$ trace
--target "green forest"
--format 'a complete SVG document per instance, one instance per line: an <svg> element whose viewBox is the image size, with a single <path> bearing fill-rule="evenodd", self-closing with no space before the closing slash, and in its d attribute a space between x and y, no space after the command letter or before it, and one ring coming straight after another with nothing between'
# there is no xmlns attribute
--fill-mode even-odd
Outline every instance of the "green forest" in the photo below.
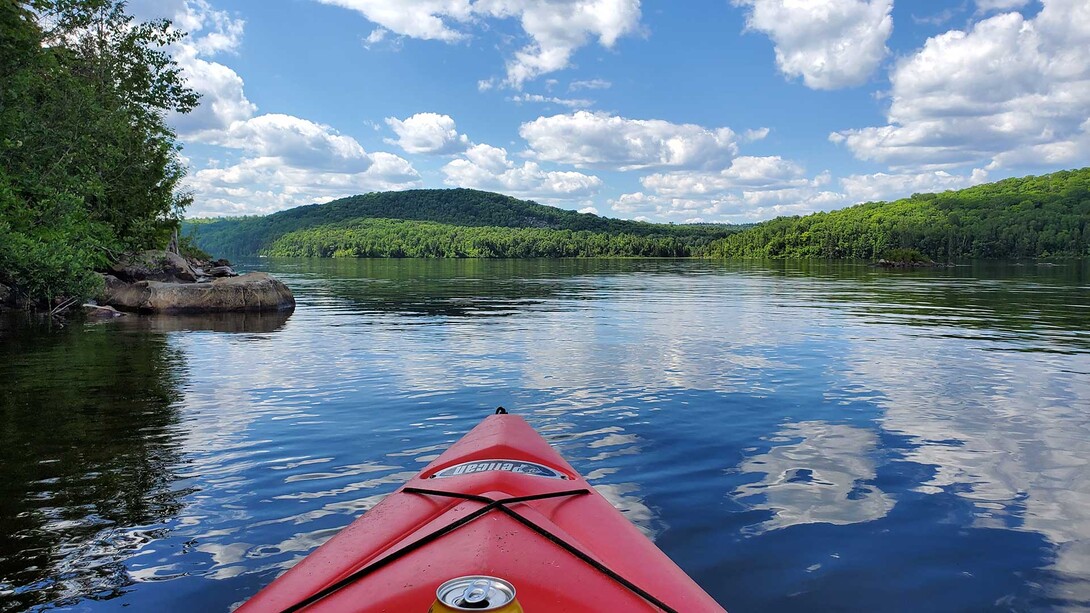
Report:
<svg viewBox="0 0 1090 613"><path fill-rule="evenodd" d="M460 226L430 222L383 219L361 219L347 222L292 232L280 237L265 251L268 255L280 257L366 257L477 258L590 257L688 257L694 255L694 244L673 236L643 236L627 233L611 233L580 230L483 226Z"/></svg>
<svg viewBox="0 0 1090 613"><path fill-rule="evenodd" d="M397 192L372 193L345 198L324 204L303 206L261 217L225 218L186 222L185 235L193 235L198 246L211 253L230 255L250 255L270 252L282 237L301 230L310 230L343 223L358 225L365 219L392 219L433 222L449 226L557 230L624 235L654 239L664 245L670 244L669 238L683 243L689 250L705 246L738 230L738 226L715 224L685 225L656 224L609 218L552 207L495 193L468 189L422 189ZM318 233L338 242L345 238L343 228L339 226ZM332 254L348 247L331 241L319 251ZM318 235L311 233L307 243L317 246ZM422 227L420 231L431 235L435 229ZM634 251L615 255L640 255ZM279 246L275 252L283 254L286 250ZM634 243L617 240L614 245ZM409 232L406 225L400 232Z"/></svg>
<svg viewBox="0 0 1090 613"><path fill-rule="evenodd" d="M877 259L911 252L941 261L1090 255L1090 172L1089 168L1007 180L939 194L918 194L897 201L867 203L832 212L780 218L749 226L656 224L607 218L560 209L488 192L460 189L374 193L293 209L264 217L200 220L186 223L198 246L213 253L298 257L660 257Z"/></svg>
<svg viewBox="0 0 1090 613"><path fill-rule="evenodd" d="M724 258L843 258L876 259L898 249L913 249L935 260L985 259L1090 255L1090 168L1006 180L938 194L918 194L897 201L867 203L831 212L774 219L717 241L708 250L708 256Z"/></svg>
<svg viewBox="0 0 1090 613"><path fill-rule="evenodd" d="M112 0L33 0L25 1L0 0L0 290L26 304L48 304L60 296L89 296L101 282L94 272L124 253L166 245L189 199L177 187L185 172L174 136L164 117L170 112L187 112L196 106L199 96L188 88L166 48L182 36L164 20L139 23L126 14L124 3Z"/></svg>

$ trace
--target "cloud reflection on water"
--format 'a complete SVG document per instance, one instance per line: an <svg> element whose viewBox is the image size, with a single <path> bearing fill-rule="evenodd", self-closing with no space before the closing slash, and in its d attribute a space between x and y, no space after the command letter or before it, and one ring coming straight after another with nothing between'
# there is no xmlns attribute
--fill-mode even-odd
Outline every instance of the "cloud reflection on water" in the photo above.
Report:
<svg viewBox="0 0 1090 613"><path fill-rule="evenodd" d="M421 318L408 325L385 310L364 318L338 294L325 296L294 318L301 329L337 331L312 337L288 331L277 340L296 355L328 357L320 362L253 359L246 345L223 347L229 359L248 360L242 393L265 390L262 397L226 410L239 433L282 409L281 419L316 411L324 420L342 424L359 392L418 406L428 416L410 423L433 434L388 431L404 441L434 441L386 454L391 471L374 481L354 479L351 462L330 475L345 480L338 488L313 488L301 471L282 477L278 485L248 485L290 492L273 497L309 503L302 511L263 520L311 527L277 542L270 564L287 564L301 553L295 546L317 542L332 533L327 521L342 511L341 524L363 509L342 502L374 488L389 489L469 428L476 405L513 402L645 533L656 537L670 527L646 499L647 478L634 469L647 465L636 429L662 420L655 412L678 409L669 398L678 390L704 390L727 397L768 398L783 414L749 417L766 428L764 449L720 468L757 478L726 492L747 508L767 513L744 530L750 537L814 522L843 527L884 519L895 507L898 495L878 488L876 474L894 458L935 468L932 474L912 488L923 495L959 495L980 508L972 525L1043 533L1055 547L1052 570L1071 579L1044 588L1067 602L1087 601L1087 520L1086 419L1070 408L1089 405L1084 373L1090 370L1070 321L1056 315L1032 320L1032 310L1002 303L1026 296L1002 281L928 283L907 279L757 273L686 275L653 267L648 271L625 270L601 276L539 279L532 302L518 298L526 279L468 283L469 291L500 292L471 298L440 297L434 311L423 294L405 304ZM501 390L498 395L456 396L474 407L446 405L457 390ZM837 413L861 404L874 414L856 423ZM907 438L903 448L886 449L888 432ZM238 472L249 452L222 456ZM1047 351L1059 347L1075 355L1022 353L1027 346ZM247 563L214 561L213 575ZM207 436L225 441L222 419ZM802 395L818 379L819 397ZM305 452L305 443L288 438L287 445ZM370 505L385 494L365 496Z"/></svg>
<svg viewBox="0 0 1090 613"><path fill-rule="evenodd" d="M861 384L884 391L882 429L909 437L905 459L934 468L932 476L917 486L917 491L933 494L948 493L972 502L977 508L973 526L1034 532L1045 536L1054 547L1054 558L1050 566L1058 575L1046 589L1059 591L1061 600L1090 605L1090 422L1084 408L1090 407L1090 360L1087 355L1065 356L1059 354L994 351L983 342L966 350L964 341L928 338L929 351L921 352L908 376L897 374L901 356L862 349L854 356L846 373Z"/></svg>
<svg viewBox="0 0 1090 613"><path fill-rule="evenodd" d="M889 513L897 498L870 483L888 458L879 453L883 431L905 435L910 442L898 459L935 467L934 475L913 488L922 493L953 492L981 507L974 525L1040 532L1056 545L1055 569L1079 578L1090 576L1084 556L1090 491L1085 464L1086 418L1070 408L1090 405L1086 395L1085 329L1062 310L1072 299L1069 286L1002 279L895 277L864 273L814 275L789 271L779 278L760 272L718 276L680 275L651 266L649 271L623 271L588 282L576 278L568 285L550 279L542 285L561 296L526 306L518 319L498 323L477 319L435 321L444 330L428 340L431 350L414 356L412 361L387 365L402 389L429 391L445 380L483 389L514 381L537 398L534 412L544 424L571 414L642 421L661 404L660 395L679 389L768 397L785 393L816 373L800 357L819 357L832 385L820 402L833 405L871 403L878 421L861 426L806 420L807 404L798 404L796 421L787 425L767 452L743 461L736 470L763 476L761 482L740 486L733 495L749 507L770 511L773 518L750 528L757 533L812 522L845 525L878 520ZM614 475L601 461L640 451L631 446L605 455L581 454L594 475ZM395 327L388 341L424 345L413 329Z"/></svg>
<svg viewBox="0 0 1090 613"><path fill-rule="evenodd" d="M770 511L771 518L752 528L756 533L808 523L851 524L876 520L885 516L895 504L893 498L875 486L878 440L875 432L851 426L814 421L787 424L777 434L769 451L749 458L739 466L740 472L765 476L759 481L743 485L733 494L741 502L752 508Z"/></svg>
<svg viewBox="0 0 1090 613"><path fill-rule="evenodd" d="M139 330L184 356L184 380L172 381L179 398L153 402L170 421L146 433L146 454L166 445L162 467L171 508L135 525L79 527L91 517L75 508L44 521L56 530L81 533L62 557L76 562L102 550L122 577L95 586L198 578L211 604L235 602L268 580L378 501L472 426L488 407L503 403L529 419L615 506L703 577L712 589L744 588L752 560L726 568L727 551L753 544L754 556L779 555L769 591L790 586L787 569L811 569L801 589L828 589L867 558L817 556L818 546L796 535L819 533L847 544L872 523L891 533L964 520L942 538L956 539L976 529L1042 535L1050 549L1035 552L1016 577L982 566L996 581L1013 580L1021 602L1071 608L1090 603L1090 416L1090 348L1086 321L1064 307L1090 298L1086 283L1048 277L1022 279L958 270L896 276L864 268L843 270L738 267L696 262L609 263L601 266L457 264L455 278L401 271L384 283L363 283L341 269L373 271L394 264L320 263L286 274L301 302L291 319L248 334L218 334L218 328ZM906 500L958 500L975 511L968 519L942 514L906 517ZM936 573L958 573L937 558L931 570L888 562L906 582L927 585ZM118 597L141 608L153 588L140 586ZM1004 545L992 542L979 556L1006 556ZM52 493L56 489L44 481L27 490ZM65 595L91 593L75 581ZM165 494L159 482L148 496Z"/></svg>

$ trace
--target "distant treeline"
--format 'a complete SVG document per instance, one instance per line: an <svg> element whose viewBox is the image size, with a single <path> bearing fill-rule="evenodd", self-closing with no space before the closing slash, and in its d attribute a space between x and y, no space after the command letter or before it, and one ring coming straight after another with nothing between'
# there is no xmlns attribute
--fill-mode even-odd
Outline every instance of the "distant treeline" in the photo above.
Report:
<svg viewBox="0 0 1090 613"><path fill-rule="evenodd" d="M345 198L324 204L303 206L261 217L228 218L190 221L184 231L195 235L197 245L208 252L231 255L248 255L266 252L282 236L300 230L312 229L359 219L390 219L420 221L466 227L497 227L581 231L661 238L674 237L694 247L704 246L739 229L739 227L718 224L684 225L656 224L603 217L534 203L495 193L468 189L424 189L398 192L372 193Z"/></svg>
<svg viewBox="0 0 1090 613"><path fill-rule="evenodd" d="M877 259L893 249L911 248L937 259L1004 258L1090 255L1090 168L1008 180L940 194L920 194L892 202L867 203L832 212L774 219L717 241L708 250L708 256L725 258L746 257L775 258L846 258Z"/></svg>
<svg viewBox="0 0 1090 613"><path fill-rule="evenodd" d="M481 227L459 226L429 222L380 219L362 219L288 233L276 240L266 251L268 255L281 257L424 258L512 258L561 257L685 257L696 255L693 246L676 237L662 236L641 236L625 233L612 234L582 230L558 230L541 228Z"/></svg>

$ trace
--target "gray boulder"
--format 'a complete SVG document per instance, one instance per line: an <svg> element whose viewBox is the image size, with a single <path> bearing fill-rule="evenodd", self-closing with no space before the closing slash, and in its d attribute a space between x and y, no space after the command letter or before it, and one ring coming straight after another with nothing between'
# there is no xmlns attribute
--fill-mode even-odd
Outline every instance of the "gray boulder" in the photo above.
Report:
<svg viewBox="0 0 1090 613"><path fill-rule="evenodd" d="M112 275L125 282L131 283L141 281L178 282L193 282L197 280L197 276L191 265L184 257L172 252L151 250L143 252L124 258L112 266L110 271Z"/></svg>
<svg viewBox="0 0 1090 613"><path fill-rule="evenodd" d="M129 283L110 275L104 276L105 288L102 302L122 310L162 313L202 313L256 311L274 311L294 309L295 301L291 291L284 284L265 273L249 273L241 276L220 278L208 283L169 283L151 280L145 280Z"/></svg>
<svg viewBox="0 0 1090 613"><path fill-rule="evenodd" d="M229 266L216 266L207 270L206 275L213 277L233 277L239 275Z"/></svg>

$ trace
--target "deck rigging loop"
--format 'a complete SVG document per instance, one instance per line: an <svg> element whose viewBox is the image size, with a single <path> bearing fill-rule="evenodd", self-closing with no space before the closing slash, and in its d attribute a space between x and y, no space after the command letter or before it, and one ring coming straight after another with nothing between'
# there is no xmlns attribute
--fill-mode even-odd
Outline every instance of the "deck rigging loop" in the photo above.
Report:
<svg viewBox="0 0 1090 613"><path fill-rule="evenodd" d="M503 415L508 414L508 410L501 406L498 406L495 412L496 415Z"/></svg>
<svg viewBox="0 0 1090 613"><path fill-rule="evenodd" d="M455 498L483 503L483 507L421 538L406 546L363 567L341 580L328 586L282 611L282 613L294 613L348 586L384 566L495 510L499 510L565 550L666 613L679 613L668 605L571 544L508 507L514 504L558 497L587 495L591 491L585 488L501 499L493 499L486 496L411 487L405 487L402 492L423 495ZM500 407L496 414L505 414L506 410Z"/></svg>

